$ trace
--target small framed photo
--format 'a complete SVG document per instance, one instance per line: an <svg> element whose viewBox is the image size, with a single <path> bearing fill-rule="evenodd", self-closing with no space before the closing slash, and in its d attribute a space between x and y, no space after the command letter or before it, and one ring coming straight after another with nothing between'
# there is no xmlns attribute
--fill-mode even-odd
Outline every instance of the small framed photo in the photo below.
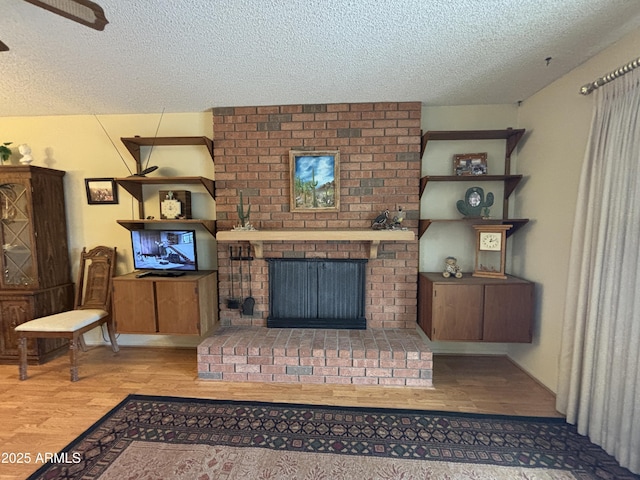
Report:
<svg viewBox="0 0 640 480"><path fill-rule="evenodd" d="M117 184L113 178L85 178L85 184L88 204L118 204L117 188Z"/></svg>
<svg viewBox="0 0 640 480"><path fill-rule="evenodd" d="M339 151L292 151L290 153L290 210L300 212L323 211L339 211L340 174L339 169Z"/></svg>
<svg viewBox="0 0 640 480"><path fill-rule="evenodd" d="M453 173L457 176L462 176L485 175L488 173L487 168L487 152L483 153L455 154L453 161Z"/></svg>

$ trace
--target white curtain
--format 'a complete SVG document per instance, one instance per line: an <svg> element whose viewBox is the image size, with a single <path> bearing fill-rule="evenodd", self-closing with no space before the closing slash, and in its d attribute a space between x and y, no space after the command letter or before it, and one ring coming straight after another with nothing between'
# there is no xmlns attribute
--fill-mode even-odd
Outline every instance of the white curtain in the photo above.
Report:
<svg viewBox="0 0 640 480"><path fill-rule="evenodd" d="M581 176L571 250L569 278L564 319L557 407L578 430L615 457L621 465L640 474L640 72L633 71L595 91L595 105L590 135Z"/></svg>

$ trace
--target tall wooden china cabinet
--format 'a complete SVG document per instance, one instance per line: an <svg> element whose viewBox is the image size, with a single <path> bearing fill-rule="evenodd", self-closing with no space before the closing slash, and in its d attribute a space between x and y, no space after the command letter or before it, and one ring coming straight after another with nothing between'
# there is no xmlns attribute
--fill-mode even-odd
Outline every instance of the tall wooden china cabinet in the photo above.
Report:
<svg viewBox="0 0 640 480"><path fill-rule="evenodd" d="M33 166L0 166L0 244L1 248L0 265L0 362L13 363L18 361L17 339L14 330L15 326L33 319L71 309L73 304L73 285L70 278L70 270L67 235L63 181L64 172L52 169ZM28 358L31 362L43 362L65 349L66 339L29 339Z"/></svg>

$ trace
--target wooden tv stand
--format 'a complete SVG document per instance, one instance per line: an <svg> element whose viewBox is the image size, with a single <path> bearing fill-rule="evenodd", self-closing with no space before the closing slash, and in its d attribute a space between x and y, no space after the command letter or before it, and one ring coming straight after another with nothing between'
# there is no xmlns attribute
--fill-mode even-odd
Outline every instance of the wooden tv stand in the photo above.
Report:
<svg viewBox="0 0 640 480"><path fill-rule="evenodd" d="M135 277L140 272L134 272L113 278L113 311L117 333L136 334L197 335L203 335L210 331L217 321L217 271L200 271L198 272L185 272L184 276L174 277L146 276L139 278Z"/></svg>

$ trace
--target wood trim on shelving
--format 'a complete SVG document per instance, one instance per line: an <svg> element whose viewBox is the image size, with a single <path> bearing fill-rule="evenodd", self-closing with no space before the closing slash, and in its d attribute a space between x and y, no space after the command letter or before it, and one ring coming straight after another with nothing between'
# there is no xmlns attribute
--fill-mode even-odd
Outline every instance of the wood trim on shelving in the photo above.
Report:
<svg viewBox="0 0 640 480"><path fill-rule="evenodd" d="M514 226L507 233L507 238L520 229L529 222L529 219L493 219L471 218L462 218L458 219L419 219L419 237L421 237L430 226L433 223L457 223L480 224L485 224L489 225L494 224L501 224L503 225L510 224Z"/></svg>
<svg viewBox="0 0 640 480"><path fill-rule="evenodd" d="M419 222L418 234L419 238L421 238L431 224L432 221L428 219L420 219Z"/></svg>
<svg viewBox="0 0 640 480"><path fill-rule="evenodd" d="M433 140L482 140L503 139L507 140L506 157L510 157L513 151L525 133L525 129L518 129L509 128L502 130L471 130L449 131L430 131L424 132L421 138L421 158L426 148L428 141Z"/></svg>
<svg viewBox="0 0 640 480"><path fill-rule="evenodd" d="M523 178L523 176L519 174L520 175L471 175L467 176L445 175L427 175L420 178L420 197L423 194L428 182L474 182L501 181L505 183L505 196L508 197L513 191Z"/></svg>
<svg viewBox="0 0 640 480"><path fill-rule="evenodd" d="M211 235L216 236L216 220L198 219L183 219L167 220L145 219L132 220L117 220L117 223L129 230L142 230L148 225L161 225L174 224L184 226L195 226L200 225L206 229Z"/></svg>
<svg viewBox="0 0 640 480"><path fill-rule="evenodd" d="M115 181L141 203L143 200L142 186L147 185L172 184L199 184L203 185L211 197L215 199L215 182L209 178L196 176L192 177L142 177L133 176L122 178L116 178Z"/></svg>
<svg viewBox="0 0 640 480"><path fill-rule="evenodd" d="M505 189L504 192L504 199L508 199L515 189L519 184L524 177L521 175L508 175L504 180Z"/></svg>
<svg viewBox="0 0 640 480"><path fill-rule="evenodd" d="M214 158L213 149L213 141L205 136L200 137L196 136L170 137L137 137L121 137L122 142L129 151L137 163L137 173L141 172L140 165L141 160L140 153L140 146L147 146L151 147L155 146L177 146L200 145L205 145L212 159Z"/></svg>
<svg viewBox="0 0 640 480"><path fill-rule="evenodd" d="M304 229L306 230L235 230L218 232L216 239L220 242L247 241L254 247L254 251L257 258L263 258L263 243L278 241L359 241L370 242L370 259L376 259L380 241L415 241L415 233L410 230L321 230Z"/></svg>

